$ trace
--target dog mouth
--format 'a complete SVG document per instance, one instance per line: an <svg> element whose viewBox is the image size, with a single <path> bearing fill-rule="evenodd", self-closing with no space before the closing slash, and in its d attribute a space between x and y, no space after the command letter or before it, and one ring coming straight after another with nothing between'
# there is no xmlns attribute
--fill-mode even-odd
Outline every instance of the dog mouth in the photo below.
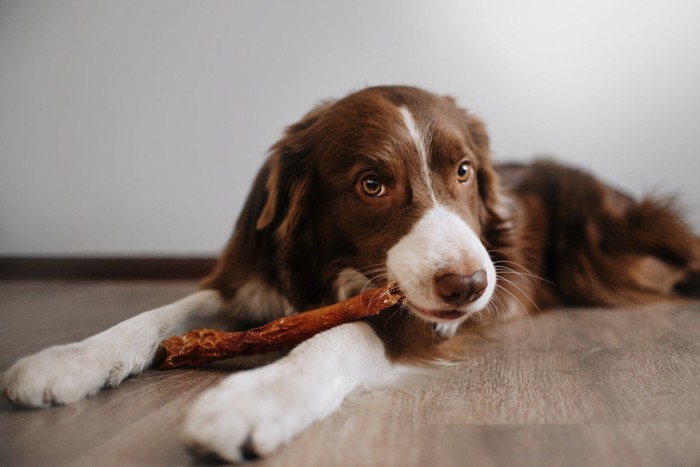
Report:
<svg viewBox="0 0 700 467"><path fill-rule="evenodd" d="M419 316L434 322L440 322L457 320L465 317L467 313L456 309L451 309L431 310L422 308L407 302L405 303L412 312Z"/></svg>

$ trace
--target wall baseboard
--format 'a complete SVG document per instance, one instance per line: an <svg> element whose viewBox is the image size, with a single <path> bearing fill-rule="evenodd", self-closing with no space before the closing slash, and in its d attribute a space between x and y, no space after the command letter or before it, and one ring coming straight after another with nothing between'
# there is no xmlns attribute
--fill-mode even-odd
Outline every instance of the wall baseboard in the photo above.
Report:
<svg viewBox="0 0 700 467"><path fill-rule="evenodd" d="M135 279L163 280L176 279L201 279L212 271L216 263L216 257L189 257L185 258L147 257L37 257L0 257L0 279L8 280L13 279L55 279L68 280L91 279L116 279L120 280Z"/></svg>

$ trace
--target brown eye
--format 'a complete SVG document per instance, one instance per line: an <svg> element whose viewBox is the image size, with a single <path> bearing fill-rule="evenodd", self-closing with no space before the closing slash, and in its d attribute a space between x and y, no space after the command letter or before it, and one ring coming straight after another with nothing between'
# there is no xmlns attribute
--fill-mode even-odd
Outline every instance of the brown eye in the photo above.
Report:
<svg viewBox="0 0 700 467"><path fill-rule="evenodd" d="M386 193L385 187L379 178L373 175L368 175L361 180L361 189L367 196L374 197L384 196Z"/></svg>
<svg viewBox="0 0 700 467"><path fill-rule="evenodd" d="M458 167L457 172L457 178L459 182L463 183L468 181L471 177L471 168L468 162L461 162Z"/></svg>

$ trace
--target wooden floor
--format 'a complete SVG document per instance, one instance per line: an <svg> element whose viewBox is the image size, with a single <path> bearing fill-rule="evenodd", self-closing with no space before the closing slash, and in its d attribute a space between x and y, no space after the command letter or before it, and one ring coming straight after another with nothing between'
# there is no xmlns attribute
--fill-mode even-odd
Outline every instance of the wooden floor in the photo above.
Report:
<svg viewBox="0 0 700 467"><path fill-rule="evenodd" d="M531 319L492 327L483 336L475 336L472 354L465 362L411 391L396 390L356 396L339 412L312 427L272 457L256 463L262 466L603 466L700 466L700 303L633 310L572 310L547 312ZM201 391L227 374L221 367L163 372L149 371L85 402L43 411L16 409L4 400L0 404L0 466L76 465L80 466L185 465L194 463L176 439L182 412ZM195 289L194 282L6 282L0 282L0 369L4 370L17 358L49 345L83 338L140 311L171 301Z"/></svg>

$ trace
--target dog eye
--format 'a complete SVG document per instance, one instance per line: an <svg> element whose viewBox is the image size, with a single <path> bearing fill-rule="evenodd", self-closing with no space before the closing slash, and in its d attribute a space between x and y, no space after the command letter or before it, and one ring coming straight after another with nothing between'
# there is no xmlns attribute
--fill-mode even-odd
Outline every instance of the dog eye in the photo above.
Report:
<svg viewBox="0 0 700 467"><path fill-rule="evenodd" d="M459 182L463 183L468 181L471 177L472 170L469 163L465 161L460 163L457 170L457 178Z"/></svg>
<svg viewBox="0 0 700 467"><path fill-rule="evenodd" d="M371 197L375 197L384 196L386 193L385 187L379 178L373 175L368 175L362 179L360 183L362 191L367 195Z"/></svg>

